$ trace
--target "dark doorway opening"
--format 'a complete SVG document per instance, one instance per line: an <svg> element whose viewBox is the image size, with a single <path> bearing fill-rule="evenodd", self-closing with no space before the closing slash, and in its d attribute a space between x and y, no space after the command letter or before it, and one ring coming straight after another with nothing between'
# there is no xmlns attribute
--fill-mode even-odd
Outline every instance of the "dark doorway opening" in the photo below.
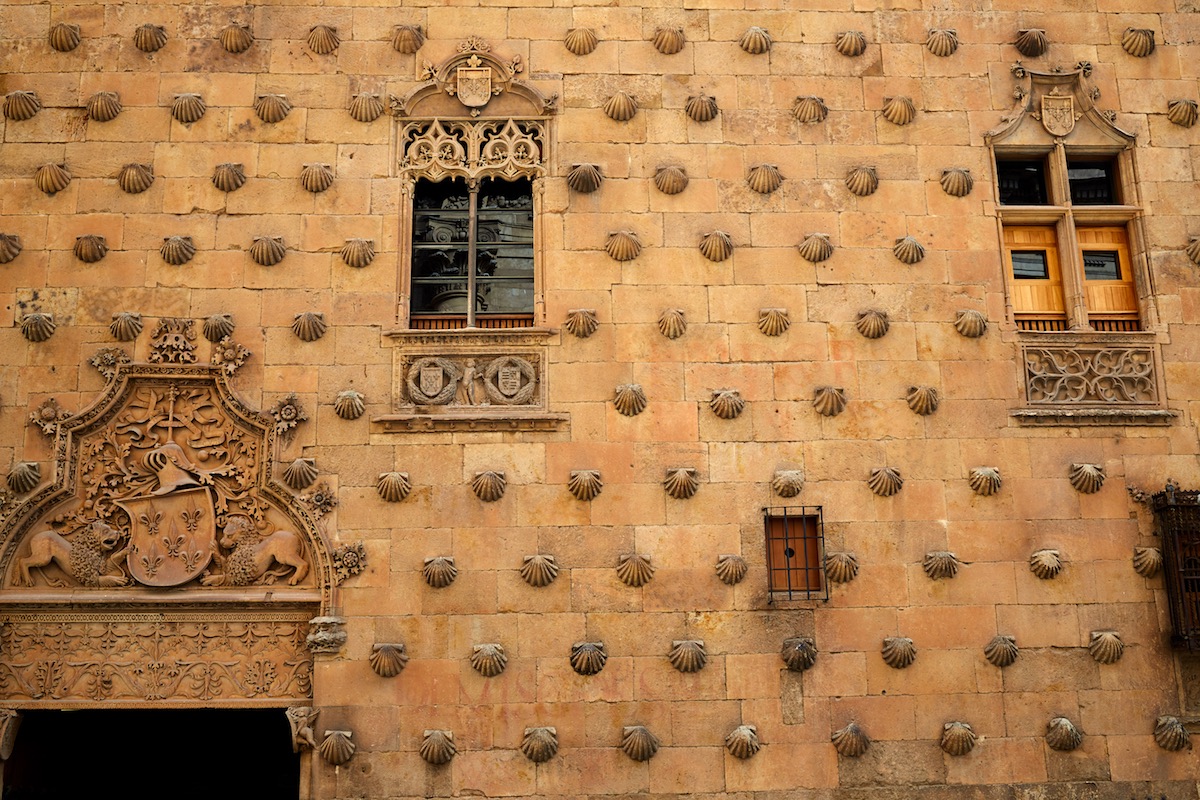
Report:
<svg viewBox="0 0 1200 800"><path fill-rule="evenodd" d="M4 800L77 800L88 797L119 797L123 800L252 797L256 800L296 800L299 793L299 755L292 753L290 728L283 709L212 709L36 711L25 712L11 758L4 765Z"/></svg>

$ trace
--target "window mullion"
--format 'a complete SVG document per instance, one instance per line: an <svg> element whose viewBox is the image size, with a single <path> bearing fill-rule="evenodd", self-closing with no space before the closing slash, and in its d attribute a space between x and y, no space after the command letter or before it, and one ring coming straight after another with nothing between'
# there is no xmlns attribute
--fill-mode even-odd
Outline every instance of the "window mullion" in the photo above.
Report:
<svg viewBox="0 0 1200 800"><path fill-rule="evenodd" d="M467 272L467 318L466 327L471 328L476 327L476 309L477 299L476 274L477 270L476 261L478 218L478 181L470 181L468 185L469 195Z"/></svg>

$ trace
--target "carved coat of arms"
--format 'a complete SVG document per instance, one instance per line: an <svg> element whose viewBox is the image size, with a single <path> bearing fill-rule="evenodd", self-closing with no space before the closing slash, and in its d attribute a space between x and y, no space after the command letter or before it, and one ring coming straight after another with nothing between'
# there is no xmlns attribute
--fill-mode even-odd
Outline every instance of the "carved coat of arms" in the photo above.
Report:
<svg viewBox="0 0 1200 800"><path fill-rule="evenodd" d="M1043 94L1041 98L1041 120L1044 127L1049 133L1055 136L1065 136L1073 130L1075 124L1074 107L1074 98L1070 95Z"/></svg>
<svg viewBox="0 0 1200 800"><path fill-rule="evenodd" d="M216 529L212 498L207 488L197 487L162 496L151 496L115 501L129 515L130 525L127 565L133 578L141 584L159 587L179 586L195 578L209 565L216 547Z"/></svg>
<svg viewBox="0 0 1200 800"><path fill-rule="evenodd" d="M484 106L489 102L492 96L492 71L490 67L484 66L459 66L456 72L456 91L459 101L467 107L476 108Z"/></svg>

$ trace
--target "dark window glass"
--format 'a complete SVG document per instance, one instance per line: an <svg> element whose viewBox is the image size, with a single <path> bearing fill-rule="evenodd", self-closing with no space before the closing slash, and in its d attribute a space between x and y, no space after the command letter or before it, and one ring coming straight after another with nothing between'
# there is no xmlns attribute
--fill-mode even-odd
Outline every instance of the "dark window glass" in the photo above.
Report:
<svg viewBox="0 0 1200 800"><path fill-rule="evenodd" d="M1014 279L1049 279L1047 251L1012 251L1011 255Z"/></svg>
<svg viewBox="0 0 1200 800"><path fill-rule="evenodd" d="M1121 280L1121 272L1119 255L1117 251L1084 250L1082 254L1083 256L1085 276L1087 280Z"/></svg>
<svg viewBox="0 0 1200 800"><path fill-rule="evenodd" d="M1068 160L1068 181L1070 190L1071 202L1078 205L1113 205L1118 203L1115 187L1115 164L1111 161L1086 161Z"/></svg>
<svg viewBox="0 0 1200 800"><path fill-rule="evenodd" d="M1047 205L1048 201L1044 161L1018 161L1004 160L997 163L1000 203L1004 205Z"/></svg>

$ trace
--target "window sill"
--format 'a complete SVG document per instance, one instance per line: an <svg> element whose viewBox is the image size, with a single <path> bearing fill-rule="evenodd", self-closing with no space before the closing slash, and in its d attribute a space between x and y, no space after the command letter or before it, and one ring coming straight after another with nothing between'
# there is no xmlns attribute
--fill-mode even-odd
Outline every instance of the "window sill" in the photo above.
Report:
<svg viewBox="0 0 1200 800"><path fill-rule="evenodd" d="M1170 426L1180 413L1170 409L1127 407L1077 407L1056 406L1041 408L1019 408L1010 411L1010 416L1022 424L1034 426Z"/></svg>
<svg viewBox="0 0 1200 800"><path fill-rule="evenodd" d="M406 345L450 345L473 346L479 344L507 344L540 343L559 333L557 329L534 327L520 328L464 328L437 330L398 328L384 331L384 336Z"/></svg>
<svg viewBox="0 0 1200 800"><path fill-rule="evenodd" d="M557 431L569 428L569 415L564 413L513 411L499 411L492 413L469 413L451 412L440 414L414 412L390 414L372 418L372 422L381 426L386 433L468 432L522 431Z"/></svg>

